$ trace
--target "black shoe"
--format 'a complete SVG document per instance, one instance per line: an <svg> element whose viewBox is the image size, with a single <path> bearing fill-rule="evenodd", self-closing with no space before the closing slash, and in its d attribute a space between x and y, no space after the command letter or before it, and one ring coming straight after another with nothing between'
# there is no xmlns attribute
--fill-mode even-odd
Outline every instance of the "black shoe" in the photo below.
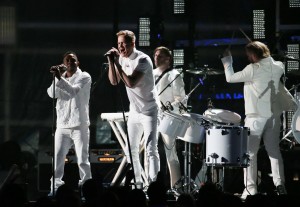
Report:
<svg viewBox="0 0 300 207"><path fill-rule="evenodd" d="M282 185L278 185L276 188L278 196L279 195L283 195L287 194L287 192L284 186Z"/></svg>

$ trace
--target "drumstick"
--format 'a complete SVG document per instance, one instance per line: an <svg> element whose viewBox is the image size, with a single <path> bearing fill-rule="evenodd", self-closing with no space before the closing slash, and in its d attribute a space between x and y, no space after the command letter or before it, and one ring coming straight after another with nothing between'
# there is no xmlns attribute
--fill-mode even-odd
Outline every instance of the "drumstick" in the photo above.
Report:
<svg viewBox="0 0 300 207"><path fill-rule="evenodd" d="M239 29L247 39L249 42L253 42L252 41L245 33L240 27Z"/></svg>
<svg viewBox="0 0 300 207"><path fill-rule="evenodd" d="M235 29L232 34L230 44L228 46L228 50L230 50L232 43L235 33Z"/></svg>

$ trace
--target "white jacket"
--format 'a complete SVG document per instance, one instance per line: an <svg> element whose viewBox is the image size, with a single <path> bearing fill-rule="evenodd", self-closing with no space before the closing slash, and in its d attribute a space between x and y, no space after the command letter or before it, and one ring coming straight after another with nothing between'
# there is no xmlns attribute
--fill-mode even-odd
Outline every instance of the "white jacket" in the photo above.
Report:
<svg viewBox="0 0 300 207"><path fill-rule="evenodd" d="M78 67L77 70L73 75L73 76L68 79L64 78L65 72L62 76L60 80L55 78L55 98L57 98L56 108L57 116L57 128L71 128L79 126L90 126L89 113L89 105L91 82L91 76L86 72L82 72ZM48 95L53 99L53 81L51 85L47 90Z"/></svg>
<svg viewBox="0 0 300 207"><path fill-rule="evenodd" d="M244 90L245 112L246 115L253 114L257 114L263 117L270 117L274 114L278 115L282 113L278 107L274 107L275 102L278 91L280 78L284 72L284 67L283 63L279 61L274 61L273 57L262 58L259 62L247 65L243 70L238 72L234 73L232 63L233 63L232 56L228 56L221 59L225 69L226 81L232 83L240 82L244 82Z"/></svg>

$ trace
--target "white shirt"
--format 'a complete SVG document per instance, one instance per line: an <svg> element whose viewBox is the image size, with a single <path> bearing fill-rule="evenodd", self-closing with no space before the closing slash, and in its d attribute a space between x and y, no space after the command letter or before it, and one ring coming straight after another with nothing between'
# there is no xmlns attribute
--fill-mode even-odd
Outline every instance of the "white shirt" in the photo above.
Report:
<svg viewBox="0 0 300 207"><path fill-rule="evenodd" d="M221 59L223 63L225 69L226 81L233 83L240 82L244 82L244 90L245 112L246 115L253 114L257 114L263 117L271 117L274 113L278 114L282 112L276 111L271 111L276 107L271 106L274 104L275 97L278 92L280 78L284 72L284 66L282 62L276 61L271 57L264 58L258 62L248 65L241 71L234 73L232 63L233 63L232 56L228 56Z"/></svg>
<svg viewBox="0 0 300 207"><path fill-rule="evenodd" d="M78 67L77 70L68 80L64 78L66 71L62 76L60 80L55 77L55 98L57 98L56 108L57 114L57 128L71 128L79 126L90 126L89 113L89 105L91 82L91 76L86 72L82 72ZM53 83L47 90L48 95L53 99Z"/></svg>
<svg viewBox="0 0 300 207"><path fill-rule="evenodd" d="M159 106L161 108L161 101L164 105L165 103L169 101L173 107L174 108L173 112L175 113L179 113L179 102L180 102L184 99L186 94L185 94L183 78L182 77L178 71L174 69L171 70L165 73L156 85L159 101L160 99ZM153 70L153 72L155 80L162 74L162 71L157 68ZM171 82L172 82L167 88L165 87ZM183 105L187 105L184 103L187 101L184 101Z"/></svg>
<svg viewBox="0 0 300 207"><path fill-rule="evenodd" d="M134 48L133 52L128 58L120 56L119 61L120 65L122 66L122 70L127 74L125 75L130 75L136 70L144 73L143 77L139 81L133 88L126 87L127 92L130 103L130 110L133 110L139 113L147 114L153 110L157 110L158 107L157 102L157 94L156 89L154 84L153 69L153 65L151 60L149 56L140 51L139 51Z"/></svg>

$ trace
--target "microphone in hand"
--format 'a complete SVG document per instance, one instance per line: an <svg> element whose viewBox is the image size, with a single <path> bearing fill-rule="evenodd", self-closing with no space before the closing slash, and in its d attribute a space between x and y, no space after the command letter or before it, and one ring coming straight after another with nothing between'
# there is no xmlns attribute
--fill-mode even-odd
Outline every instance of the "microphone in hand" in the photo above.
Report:
<svg viewBox="0 0 300 207"><path fill-rule="evenodd" d="M61 65L51 66L50 70L54 72L56 71L59 72L63 72L67 70L67 67L63 64L59 64Z"/></svg>
<svg viewBox="0 0 300 207"><path fill-rule="evenodd" d="M108 52L104 54L104 57L108 57L113 56L113 53L109 52Z"/></svg>

